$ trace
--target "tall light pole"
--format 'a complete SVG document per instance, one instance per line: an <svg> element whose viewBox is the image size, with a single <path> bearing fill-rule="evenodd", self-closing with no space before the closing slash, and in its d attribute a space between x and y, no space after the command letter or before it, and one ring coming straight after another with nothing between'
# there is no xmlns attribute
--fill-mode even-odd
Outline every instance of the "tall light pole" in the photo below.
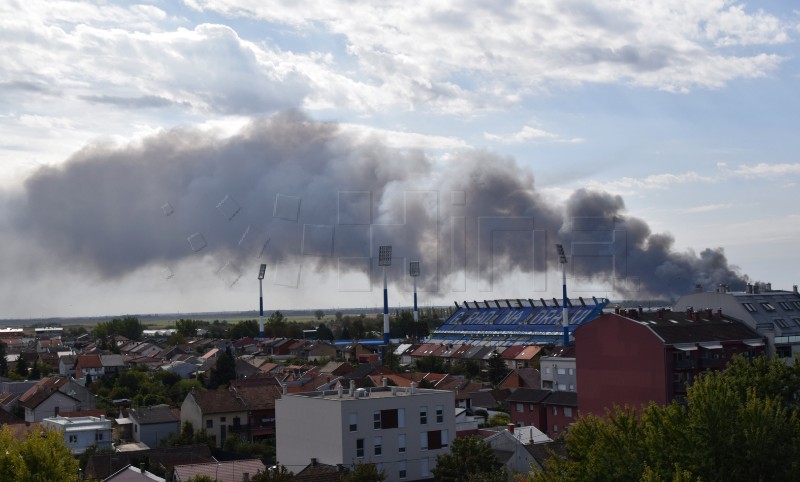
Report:
<svg viewBox="0 0 800 482"><path fill-rule="evenodd" d="M260 302L260 321L259 323L260 339L264 339L264 322L263 299L263 289L262 285L265 274L266 264L261 264L259 270L258 278L259 282Z"/></svg>
<svg viewBox="0 0 800 482"><path fill-rule="evenodd" d="M562 292L563 296L562 307L563 343L564 347L569 345L568 311L567 287L566 280L566 269L567 259L562 244L556 244L557 251L559 256L559 260L562 268Z"/></svg>
<svg viewBox="0 0 800 482"><path fill-rule="evenodd" d="M420 261L412 261L409 265L409 273L413 280L413 317L415 324L417 323L419 318L417 300L417 287L416 280L420 273Z"/></svg>
<svg viewBox="0 0 800 482"><path fill-rule="evenodd" d="M390 325L389 327L388 297L387 278L386 267L391 265L391 258L392 246L379 246L379 266L383 267L383 298L384 302L383 319L383 328L384 332L383 339L384 344L388 345L389 341Z"/></svg>

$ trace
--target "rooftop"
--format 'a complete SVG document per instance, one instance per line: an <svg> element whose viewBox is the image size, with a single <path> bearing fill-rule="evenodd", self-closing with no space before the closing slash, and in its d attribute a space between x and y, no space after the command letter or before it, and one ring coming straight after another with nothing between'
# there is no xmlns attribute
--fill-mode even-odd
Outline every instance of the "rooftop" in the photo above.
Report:
<svg viewBox="0 0 800 482"><path fill-rule="evenodd" d="M424 396L433 394L448 393L453 393L445 390L396 387L374 387L372 388L361 388L355 389L352 396L348 389L342 389L341 393L337 390L306 392L283 395L283 398L294 396L323 399L336 401L343 400L350 400L374 398L384 398L414 396Z"/></svg>

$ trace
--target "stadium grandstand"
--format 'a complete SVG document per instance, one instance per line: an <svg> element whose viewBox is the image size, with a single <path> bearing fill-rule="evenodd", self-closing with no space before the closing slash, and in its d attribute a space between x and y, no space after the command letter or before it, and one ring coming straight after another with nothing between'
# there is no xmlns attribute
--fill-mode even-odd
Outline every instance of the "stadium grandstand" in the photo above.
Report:
<svg viewBox="0 0 800 482"><path fill-rule="evenodd" d="M562 323L563 308L555 298L549 302L541 298L539 300L506 299L502 300L463 302L463 306L455 303L457 310L439 327L425 341L429 343L464 344L491 346L503 346L539 344L561 344L564 335ZM578 326L599 316L610 300L594 298L588 302L580 297L576 299L568 299L567 306L570 336Z"/></svg>

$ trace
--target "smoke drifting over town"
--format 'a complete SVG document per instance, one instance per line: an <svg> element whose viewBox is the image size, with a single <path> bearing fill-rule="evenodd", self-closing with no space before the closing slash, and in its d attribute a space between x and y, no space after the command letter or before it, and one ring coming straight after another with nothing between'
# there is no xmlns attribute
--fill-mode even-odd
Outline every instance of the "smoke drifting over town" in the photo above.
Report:
<svg viewBox="0 0 800 482"><path fill-rule="evenodd" d="M677 296L691 291L697 283L708 289L723 283L740 288L748 279L727 261L721 247L694 252L676 252L671 235L652 232L645 221L626 215L623 198L602 192L578 190L564 203L551 201L535 190L534 175L513 160L482 151L470 151L441 168L422 152L398 152L376 140L357 140L332 123L316 122L297 112L289 112L254 121L233 136L219 139L195 128L174 129L123 147L98 144L86 147L61 166L41 169L27 180L21 193L5 195L9 208L3 229L11 257L26 251L45 253L61 267L105 280L120 279L143 267L161 266L169 277L172 268L194 257L209 257L224 283L235 284L240 277L253 277L259 263L266 263L292 283L293 273L278 267L300 264L314 266L301 275L365 273L377 282L377 247L393 245L393 269L405 270L410 260L420 260L423 270L420 285L443 295L462 289L467 279L479 279L486 289L509 273L522 273L532 286L520 288L520 294L542 288L541 275L560 268L554 244L564 244L571 278L609 282L619 295ZM21 269L20 258L5 261ZM492 298L512 295L493 293Z"/></svg>

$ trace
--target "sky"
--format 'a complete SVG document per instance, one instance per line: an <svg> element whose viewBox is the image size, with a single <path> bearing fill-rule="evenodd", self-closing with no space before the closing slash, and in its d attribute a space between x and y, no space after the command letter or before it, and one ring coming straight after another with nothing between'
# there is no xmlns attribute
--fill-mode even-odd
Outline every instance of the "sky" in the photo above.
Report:
<svg viewBox="0 0 800 482"><path fill-rule="evenodd" d="M0 319L245 310L258 309L258 265L268 265L263 287L265 309L381 307L384 268L378 265L378 246L392 245L391 267L386 268L390 306L410 306L414 295L407 263L420 260L419 297L422 306L487 299L560 297L563 266L571 296L621 298L676 297L695 289L765 281L782 290L800 282L800 211L798 207L800 102L800 11L787 2L702 0L586 1L543 0L404 2L205 0L124 2L10 1L0 3L0 243ZM564 245L567 265L560 265L555 244Z"/></svg>

